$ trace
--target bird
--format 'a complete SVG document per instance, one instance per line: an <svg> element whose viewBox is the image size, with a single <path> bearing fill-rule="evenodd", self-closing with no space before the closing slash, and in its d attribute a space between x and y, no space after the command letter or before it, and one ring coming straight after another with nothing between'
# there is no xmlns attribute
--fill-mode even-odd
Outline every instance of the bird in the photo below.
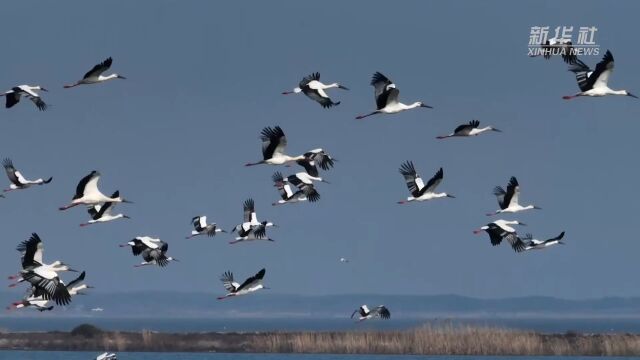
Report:
<svg viewBox="0 0 640 360"><path fill-rule="evenodd" d="M281 195L281 199L271 205L284 204L302 202L304 201L315 202L320 199L320 195L312 184L306 184L301 181L295 185L290 182L285 183L282 174L279 172L275 172L272 177L275 184ZM295 188L291 187L295 186Z"/></svg>
<svg viewBox="0 0 640 360"><path fill-rule="evenodd" d="M284 153L287 145L287 139L285 133L279 125L274 127L266 127L262 129L260 138L262 142L262 146L263 160L253 163L248 163L244 166L252 166L261 164L276 165L283 165L308 158L316 158L321 159L326 166L333 166L333 159L325 153L323 149L314 149L297 156L290 156Z"/></svg>
<svg viewBox="0 0 640 360"><path fill-rule="evenodd" d="M22 300L18 302L14 302L8 309L16 309L20 308L33 307L40 312L53 310L54 306L47 306L50 300L45 300L43 296L34 296L32 292ZM81 295L85 295L82 290L94 287L85 284L77 285L84 281L86 273L83 271L77 278L65 285L68 291L70 296Z"/></svg>
<svg viewBox="0 0 640 360"><path fill-rule="evenodd" d="M87 210L91 218L92 219L84 223L80 224L81 227L87 226L92 224L108 222L122 218L125 219L130 219L130 217L121 213L114 215L110 211L115 207L115 203L111 201L106 202L93 205L89 205ZM111 196L111 198L119 198L119 191L115 191Z"/></svg>
<svg viewBox="0 0 640 360"><path fill-rule="evenodd" d="M521 252L525 250L526 244L518 236L515 229L509 225L516 225L525 226L526 224L516 221L497 220L493 222L474 230L474 234L480 234L483 230L489 235L492 246L498 246L505 238L516 252Z"/></svg>
<svg viewBox="0 0 640 360"><path fill-rule="evenodd" d="M257 216L255 210L255 204L253 199L249 198L243 204L243 208L244 218L243 222L232 229L231 232L237 232L238 236L234 240L229 242L231 245L239 242L257 240L265 240L273 242L274 240L266 236L266 227L278 227L274 223L267 221L263 221L261 222L257 220Z"/></svg>
<svg viewBox="0 0 640 360"><path fill-rule="evenodd" d="M411 109L420 107L425 108L433 108L419 101L418 101L408 105L398 102L399 91L394 83L380 72L376 72L373 76L370 84L374 86L375 92L374 91L377 109L371 113L357 116L356 119L362 119L372 115L381 114L392 114Z"/></svg>
<svg viewBox="0 0 640 360"><path fill-rule="evenodd" d="M463 137L476 136L487 131L502 132L502 131L496 128L490 126L482 127L484 128L479 128L480 121L476 120L471 120L468 124L464 124L460 125L455 128L453 133L446 135L435 137L438 139L444 139L454 137Z"/></svg>
<svg viewBox="0 0 640 360"><path fill-rule="evenodd" d="M103 312L104 310L104 309L100 307L95 307L97 308L92 308L91 311L94 312Z"/></svg>
<svg viewBox="0 0 640 360"><path fill-rule="evenodd" d="M424 201L433 199L446 197L451 198L455 198L455 196L443 192L441 193L436 193L435 190L442 180L443 178L443 170L441 167L433 177L429 180L425 186L421 177L417 173L412 161L407 161L401 165L399 171L403 176L406 182L408 189L412 196L409 196L406 201L399 201L398 204L405 204L414 201Z"/></svg>
<svg viewBox="0 0 640 360"><path fill-rule="evenodd" d="M39 296L39 298L33 297L29 297L20 301L12 303L11 306L7 306L7 310L25 308L32 307L41 312L53 310L54 306L53 305L47 306L50 300L45 300Z"/></svg>
<svg viewBox="0 0 640 360"><path fill-rule="evenodd" d="M21 263L22 269L17 276L10 276L9 279L19 279L16 283L10 284L9 287L13 287L19 283L25 281L30 283L34 288L33 295L37 297L41 296L46 300L53 300L58 305L66 305L70 303L71 297L67 288L60 278L57 272L69 271L78 272L61 261L56 261L50 264L45 264L42 259L43 251L42 241L37 233L32 233L29 239L21 242L16 248L22 255Z"/></svg>
<svg viewBox="0 0 640 360"><path fill-rule="evenodd" d="M192 230L191 235L185 238L188 239L201 235L206 235L210 237L214 236L219 232L226 232L226 231L218 227L216 223L207 224L207 216L197 216L192 218L191 222L194 227L194 230Z"/></svg>
<svg viewBox="0 0 640 360"><path fill-rule="evenodd" d="M101 75L110 68L113 60L112 60L111 56L102 62L96 65L84 75L83 79L80 80L72 84L64 85L64 88L71 88L79 85L88 84L92 84L99 83L114 79L125 79L127 78L116 73L105 76Z"/></svg>
<svg viewBox="0 0 640 360"><path fill-rule="evenodd" d="M315 72L303 78L300 82L298 86L291 91L282 92L283 95L296 94L302 92L309 98L319 103L324 108L328 108L339 105L341 102L333 102L324 90L332 88L337 88L345 90L349 90L348 88L343 86L338 83L324 84L320 81L320 72Z"/></svg>
<svg viewBox="0 0 640 360"><path fill-rule="evenodd" d="M602 60L596 66L594 72L585 64L579 60L569 67L569 70L575 73L578 84L581 91L573 95L563 96L563 99L568 100L581 96L599 97L609 95L618 95L629 96L635 98L639 98L626 90L613 90L608 87L608 80L614 68L614 59L611 52L608 49Z"/></svg>
<svg viewBox="0 0 640 360"><path fill-rule="evenodd" d="M48 106L42 99L36 91L38 90L47 92L48 90L38 85L36 86L24 85L20 85L12 88L4 93L0 94L0 96L5 96L6 100L5 105L6 108L11 108L20 101L21 96L25 96L34 103L38 110L43 111L47 110Z"/></svg>
<svg viewBox="0 0 640 360"><path fill-rule="evenodd" d="M297 160L296 163L304 168L305 171L296 173L285 178L283 178L283 182L288 182L300 188L304 185L313 185L313 181L321 182L329 184L330 182L324 179L320 176L319 171L316 165L316 161L310 158L306 158L301 160ZM329 167L325 162L325 169ZM277 182L274 186L280 186ZM322 162L319 162L322 168Z"/></svg>
<svg viewBox="0 0 640 360"><path fill-rule="evenodd" d="M359 316L359 321L363 321L372 318L379 317L382 319L389 319L391 315L390 312L386 306L381 305L371 310L370 311L367 305L362 305L356 310L352 313L351 318L353 318L357 313Z"/></svg>
<svg viewBox="0 0 640 360"><path fill-rule="evenodd" d="M269 289L263 285L263 279L267 270L263 268L256 274L248 278L241 284L234 281L233 273L229 271L224 272L220 279L228 293L226 295L218 297L217 300L222 300L231 297L244 295L252 293L261 289Z"/></svg>
<svg viewBox="0 0 640 360"><path fill-rule="evenodd" d="M165 267L172 261L178 261L175 257L166 257L166 253L168 250L168 244L160 239L147 236L138 236L125 244L121 244L120 247L125 247L130 246L132 250L132 254L135 256L141 255L144 261L134 266L135 267L140 267L150 265L157 265L161 267Z"/></svg>
<svg viewBox="0 0 640 360"><path fill-rule="evenodd" d="M562 242L563 236L564 238L565 233L563 230L558 236L545 240L534 239L531 234L525 234L522 238L522 240L527 242L526 245L525 250L539 250L544 249L557 244L564 245L564 242Z"/></svg>
<svg viewBox="0 0 640 360"><path fill-rule="evenodd" d="M97 356L95 360L117 360L117 356L115 353L111 353L105 352Z"/></svg>
<svg viewBox="0 0 640 360"><path fill-rule="evenodd" d="M547 40L539 46L541 50L529 56L532 57L536 57L542 55L546 60L550 59L552 55L560 55L565 63L570 64L574 64L578 60L576 51L574 48L570 39L558 38L552 38Z"/></svg>
<svg viewBox="0 0 640 360"><path fill-rule="evenodd" d="M45 180L41 178L34 180L29 180L24 177L15 167L11 159L5 158L3 161L3 165L7 175L11 183L9 189L5 189L4 192L8 192L14 190L25 189L33 185L42 185L50 183L52 180L52 176Z"/></svg>
<svg viewBox="0 0 640 360"><path fill-rule="evenodd" d="M512 176L509 181L506 192L501 186L495 186L493 193L497 198L500 208L494 212L485 214L491 216L503 213L514 213L532 209L540 210L541 208L532 204L525 206L523 206L518 203L520 190L518 180Z"/></svg>
<svg viewBox="0 0 640 360"><path fill-rule="evenodd" d="M349 259L342 257L338 260L342 263L349 263L350 261Z"/></svg>
<svg viewBox="0 0 640 360"><path fill-rule="evenodd" d="M81 179L76 188L76 192L70 204L60 207L59 210L65 210L81 204L88 205L95 205L108 202L117 203L132 203L132 202L121 197L118 192L114 193L119 195L117 197L106 197L98 188L98 182L101 175L98 171L94 170L92 172Z"/></svg>

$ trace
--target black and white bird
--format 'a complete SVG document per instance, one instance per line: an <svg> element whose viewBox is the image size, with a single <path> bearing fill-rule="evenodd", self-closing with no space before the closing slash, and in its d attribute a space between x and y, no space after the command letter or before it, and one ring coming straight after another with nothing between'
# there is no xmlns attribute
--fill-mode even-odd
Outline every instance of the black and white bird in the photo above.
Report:
<svg viewBox="0 0 640 360"><path fill-rule="evenodd" d="M172 261L178 261L176 258L165 255L168 250L168 244L160 239L147 236L139 236L124 244L120 245L120 247L124 247L131 246L132 254L135 256L141 255L144 261L134 266L135 267L140 267L150 265L157 265L161 267L165 267Z"/></svg>
<svg viewBox="0 0 640 360"><path fill-rule="evenodd" d="M282 92L283 95L303 93L309 98L319 103L324 108L329 108L340 104L340 102L333 102L325 91L326 89L337 88L345 90L350 90L338 83L324 84L320 81L320 73L316 72L304 77L300 82L298 86L291 91Z"/></svg>
<svg viewBox="0 0 640 360"><path fill-rule="evenodd" d="M234 277L232 272L228 271L223 274L220 279L228 293L226 295L218 297L217 299L220 300L235 296L239 296L249 294L262 289L269 289L263 285L263 279L265 275L266 271L263 267L257 274L248 278L241 284L234 281Z"/></svg>
<svg viewBox="0 0 640 360"><path fill-rule="evenodd" d="M534 239L531 234L525 234L521 239L526 242L525 250L539 250L548 248L548 247L560 244L560 245L564 245L564 242L562 240L565 234L564 230L557 236L549 239L543 240Z"/></svg>
<svg viewBox="0 0 640 360"><path fill-rule="evenodd" d="M306 184L300 181L295 184L292 182L284 182L284 179L280 171L273 174L272 178L281 196L281 199L271 205L288 204L306 201L315 202L320 199L320 195L312 184Z"/></svg>
<svg viewBox="0 0 640 360"><path fill-rule="evenodd" d="M114 203L132 203L120 196L119 192L113 193L118 195L115 197L109 197L103 194L98 188L98 184L101 174L97 171L94 170L89 174L81 179L76 188L76 191L70 204L60 207L59 210L65 210L75 206L83 204L86 205L96 205L109 202Z"/></svg>
<svg viewBox="0 0 640 360"><path fill-rule="evenodd" d="M472 120L467 124L463 124L456 127L453 132L447 135L439 136L435 137L438 139L443 139L455 137L465 137L476 136L480 134L489 131L500 132L502 131L491 126L487 126L482 128L479 127L480 123L478 120Z"/></svg>
<svg viewBox="0 0 640 360"><path fill-rule="evenodd" d="M7 175L11 183L8 189L5 189L4 192L12 191L14 190L25 189L33 185L42 185L50 183L52 180L52 176L45 180L41 178L34 180L29 180L24 177L21 172L16 169L11 159L7 158L3 160L3 165Z"/></svg>
<svg viewBox="0 0 640 360"><path fill-rule="evenodd" d="M97 356L95 360L117 360L117 356L115 353L111 353L105 352Z"/></svg>
<svg viewBox="0 0 640 360"><path fill-rule="evenodd" d="M380 72L376 72L373 76L371 81L371 85L374 86L375 92L374 92L377 110L374 111L368 114L356 116L356 119L362 119L369 116L379 114L392 114L407 110L421 107L424 108L433 108L419 101L407 105L399 102L398 98L399 94L399 91L394 83Z"/></svg>
<svg viewBox="0 0 640 360"><path fill-rule="evenodd" d="M542 55L546 60L550 59L554 55L560 55L565 63L570 64L574 64L577 60L577 53L570 39L558 38L552 38L547 40L540 45L540 50L535 51L530 57L536 57Z"/></svg>
<svg viewBox="0 0 640 360"><path fill-rule="evenodd" d="M228 242L231 244L235 244L240 242L258 240L265 240L273 242L274 240L268 237L266 233L267 227L278 227L274 223L267 221L258 221L255 209L255 202L250 198L243 203L243 208L244 218L242 223L233 228L231 232L237 232L237 236L235 240Z"/></svg>
<svg viewBox="0 0 640 360"><path fill-rule="evenodd" d="M38 110L42 111L47 110L48 106L42 99L36 91L49 91L44 88L40 86L20 85L12 88L12 89L0 94L0 96L5 96L6 100L5 105L6 108L10 108L19 102L22 96L25 96L34 103Z"/></svg>
<svg viewBox="0 0 640 360"><path fill-rule="evenodd" d="M41 312L53 310L54 306L50 306L48 305L50 301L43 298L43 296L34 296L32 291L22 300L14 303L7 309L15 309L32 307ZM85 289L92 288L94 287L84 284L80 284L84 281L86 273L83 271L77 278L65 285L68 291L70 296L81 295L86 294L81 291Z"/></svg>
<svg viewBox="0 0 640 360"><path fill-rule="evenodd" d="M263 160L253 163L248 163L244 166L252 166L261 164L276 165L284 165L293 162L310 158L321 160L327 166L333 166L333 159L322 149L314 149L297 156L292 156L285 154L287 143L287 139L284 132L281 127L276 126L274 127L266 127L261 131L261 135Z"/></svg>
<svg viewBox="0 0 640 360"><path fill-rule="evenodd" d="M354 317L357 313L359 317L358 321L362 321L373 318L378 317L382 319L389 319L391 316L390 311L383 304L371 310L370 311L367 305L362 305L356 310L352 313L351 318L355 318Z"/></svg>
<svg viewBox="0 0 640 360"><path fill-rule="evenodd" d="M71 88L79 85L90 84L94 84L103 82L114 79L126 79L125 77L115 73L105 76L101 75L111 67L113 59L110 57L98 64L86 73L82 79L72 84L64 85L64 88Z"/></svg>
<svg viewBox="0 0 640 360"><path fill-rule="evenodd" d="M507 186L506 192L501 186L495 186L493 193L497 198L500 209L499 209L492 213L487 213L487 216L491 216L502 213L514 213L532 209L542 209L539 207L532 204L525 206L519 204L519 199L520 189L518 181L515 177L511 177Z"/></svg>
<svg viewBox="0 0 640 360"><path fill-rule="evenodd" d="M608 80L614 68L614 58L608 49L602 60L598 63L593 71L585 64L579 60L569 67L569 70L575 73L578 85L581 91L573 95L563 96L563 99L568 100L581 96L600 97L610 95L618 95L629 96L635 98L639 98L626 90L613 90L608 87Z"/></svg>
<svg viewBox="0 0 640 360"><path fill-rule="evenodd" d="M322 167L322 162L317 162L308 158L304 158L306 159L296 161L297 164L303 167L305 171L298 172L283 179L284 182L290 183L299 188L301 188L305 185L313 185L313 182L321 182L329 184L330 182L321 177L318 169L316 163ZM275 186L279 186L277 182ZM326 170L328 167L325 167Z"/></svg>
<svg viewBox="0 0 640 360"><path fill-rule="evenodd" d="M518 225L523 226L527 224L516 221L497 220L493 222L474 230L474 234L480 234L483 230L489 235L491 243L494 246L500 245L503 240L506 240L516 252L521 252L526 249L526 245L522 239L517 234L515 229L509 225Z"/></svg>
<svg viewBox="0 0 640 360"><path fill-rule="evenodd" d="M67 271L78 272L61 261L55 261L50 264L43 263L43 244L38 234L33 233L30 238L20 243L16 248L21 254L21 261L22 269L17 276L12 276L8 279L17 279L17 282L9 285L11 288L22 282L27 282L31 284L34 289L33 296L37 297L41 296L44 300L52 300L58 305L65 305L69 304L71 300L71 296L63 281L62 281L57 273Z"/></svg>
<svg viewBox="0 0 640 360"><path fill-rule="evenodd" d="M218 232L226 232L226 231L218 227L216 223L207 223L207 216L197 216L192 218L191 222L195 229L191 231L191 235L186 237L188 239L201 235L205 235L211 237L215 236Z"/></svg>
<svg viewBox="0 0 640 360"><path fill-rule="evenodd" d="M101 223L107 222L119 219L130 219L130 217L121 213L116 214L112 214L111 210L112 211L116 204L115 202L108 201L110 202L106 202L93 205L89 205L87 210L89 215L90 215L91 219L85 223L80 224L81 227L87 226L92 224ZM111 198L119 198L119 191L115 191L111 196Z"/></svg>
<svg viewBox="0 0 640 360"><path fill-rule="evenodd" d="M441 182L443 178L443 170L441 167L432 178L425 185L421 177L417 173L413 164L412 161L407 161L401 165L399 171L403 176L411 196L408 197L407 200L399 201L398 204L404 204L415 201L424 201L433 199L446 197L451 198L456 198L452 195L444 192L436 193L435 191L437 187Z"/></svg>

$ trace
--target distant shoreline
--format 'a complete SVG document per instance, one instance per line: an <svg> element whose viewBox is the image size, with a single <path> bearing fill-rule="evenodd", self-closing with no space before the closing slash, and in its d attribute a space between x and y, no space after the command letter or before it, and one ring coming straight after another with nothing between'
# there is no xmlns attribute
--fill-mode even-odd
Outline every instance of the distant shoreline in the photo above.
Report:
<svg viewBox="0 0 640 360"><path fill-rule="evenodd" d="M136 332L104 331L87 324L76 327L72 332L22 332L0 333L0 350L95 351L168 352L277 353L386 354L447 355L517 355L540 356L550 355L563 356L640 356L640 334L582 334L578 333L550 334L494 328L462 326L423 327L404 331L366 331L310 332L192 333L164 333L148 331Z"/></svg>

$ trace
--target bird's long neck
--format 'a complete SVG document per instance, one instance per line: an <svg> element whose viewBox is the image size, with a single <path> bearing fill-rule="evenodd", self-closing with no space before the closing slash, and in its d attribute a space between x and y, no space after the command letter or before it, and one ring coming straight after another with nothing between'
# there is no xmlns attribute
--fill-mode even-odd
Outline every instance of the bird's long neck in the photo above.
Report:
<svg viewBox="0 0 640 360"><path fill-rule="evenodd" d="M109 74L111 75L104 76L100 75L99 78L99 80L103 81L112 80L110 79L115 79L119 76L116 74Z"/></svg>
<svg viewBox="0 0 640 360"><path fill-rule="evenodd" d="M419 102L415 102L411 104L406 105L408 104L399 103L398 105L402 108L406 110L413 109L419 107L420 107L421 103Z"/></svg>
<svg viewBox="0 0 640 360"><path fill-rule="evenodd" d="M614 95L624 95L624 96L628 95L627 91L625 90L613 90L609 89L609 92Z"/></svg>
<svg viewBox="0 0 640 360"><path fill-rule="evenodd" d="M324 90L325 89L334 88L338 88L339 86L339 84L337 83L330 83L332 84L323 85Z"/></svg>

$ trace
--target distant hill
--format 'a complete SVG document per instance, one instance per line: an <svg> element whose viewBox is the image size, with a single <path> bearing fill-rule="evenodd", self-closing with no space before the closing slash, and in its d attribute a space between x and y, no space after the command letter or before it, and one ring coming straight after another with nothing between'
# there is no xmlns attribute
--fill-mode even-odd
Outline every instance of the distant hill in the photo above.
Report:
<svg viewBox="0 0 640 360"><path fill-rule="evenodd" d="M481 299L455 295L418 296L412 295L340 295L310 296L271 294L268 290L249 296L219 301L215 299L217 294L209 293L187 293L158 291L119 293L103 293L95 291L86 296L79 296L74 299L71 305L62 310L51 312L51 316L59 315L86 314L114 317L182 317L215 318L237 317L252 318L267 318L344 317L360 305L365 303L371 305L385 304L393 310L394 318L473 317L500 316L517 317L521 316L584 317L637 316L640 312L640 298L631 298L609 297L597 299L571 300L540 296L496 299ZM7 305L21 297L19 292L0 292L0 301ZM35 311L14 311L3 314L9 316L24 316L35 315ZM104 308L102 313L92 312L91 308Z"/></svg>

